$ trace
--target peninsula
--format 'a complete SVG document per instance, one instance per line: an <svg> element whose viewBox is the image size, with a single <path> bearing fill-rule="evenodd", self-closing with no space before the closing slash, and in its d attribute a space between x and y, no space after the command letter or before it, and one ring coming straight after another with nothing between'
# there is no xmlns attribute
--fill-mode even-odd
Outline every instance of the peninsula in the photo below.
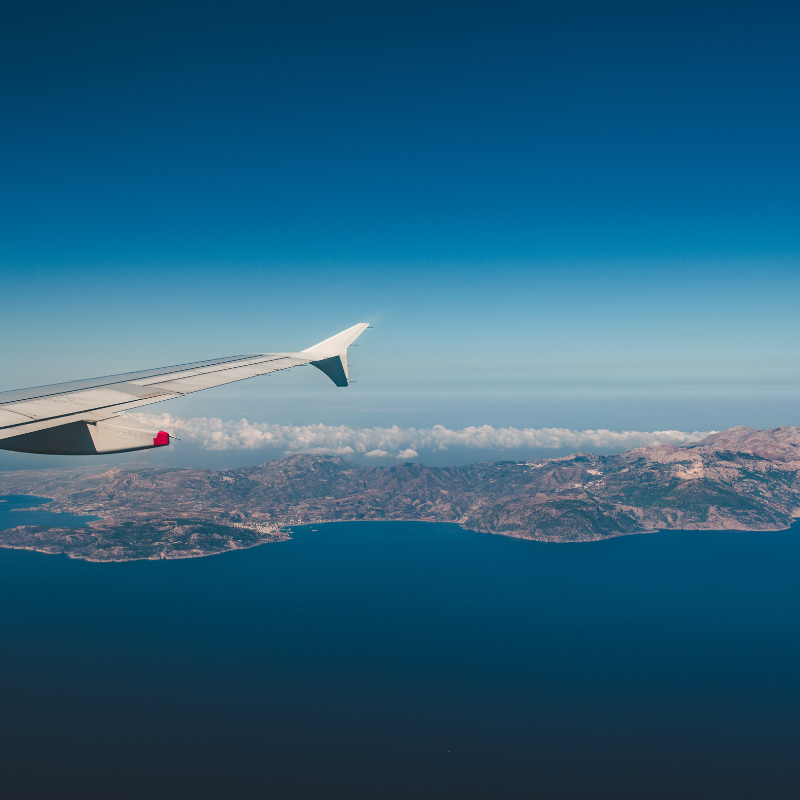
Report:
<svg viewBox="0 0 800 800"><path fill-rule="evenodd" d="M390 520L453 522L472 530L549 542L577 542L670 529L701 529L777 530L787 528L800 511L800 428L787 426L770 430L736 427L686 446L658 445L607 457L582 453L560 458L526 461L478 463L465 467L433 468L412 462L392 467L363 466L332 456L294 455L254 467L218 471L137 466L91 469L23 471L0 473L0 495L37 495L54 499L48 510L100 516L83 529L22 526L0 532L0 547L22 548L96 561L115 561L203 556L287 539L289 526L337 521Z"/></svg>

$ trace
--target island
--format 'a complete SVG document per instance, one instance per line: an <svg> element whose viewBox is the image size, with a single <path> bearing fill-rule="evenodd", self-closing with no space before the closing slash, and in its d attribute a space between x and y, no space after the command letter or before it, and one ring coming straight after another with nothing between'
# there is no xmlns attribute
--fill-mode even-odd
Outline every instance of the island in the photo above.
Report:
<svg viewBox="0 0 800 800"><path fill-rule="evenodd" d="M787 528L800 513L800 428L787 426L770 430L736 427L688 445L656 445L609 456L579 453L560 458L477 463L464 467L435 468L412 462L390 467L363 466L335 456L293 455L255 467L221 470L155 468L146 465L6 472L0 474L0 495L28 494L52 498L47 510L100 516L84 528L57 528L25 525L0 532L0 547L27 549L96 561L184 558L209 555L289 539L291 526L339 521L384 520L451 522L472 530L546 542L582 542L668 529L773 531Z"/></svg>

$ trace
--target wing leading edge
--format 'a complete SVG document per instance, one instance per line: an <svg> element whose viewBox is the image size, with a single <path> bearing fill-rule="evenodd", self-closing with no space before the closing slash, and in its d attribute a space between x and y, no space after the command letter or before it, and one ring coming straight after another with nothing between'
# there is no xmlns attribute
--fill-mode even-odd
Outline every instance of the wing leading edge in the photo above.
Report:
<svg viewBox="0 0 800 800"><path fill-rule="evenodd" d="M122 452L169 445L169 433L151 430L118 416L125 411L209 388L311 363L323 372L339 387L349 386L347 348L369 325L362 322L301 352L245 355L22 390L0 393L0 449L44 454L75 455Z"/></svg>

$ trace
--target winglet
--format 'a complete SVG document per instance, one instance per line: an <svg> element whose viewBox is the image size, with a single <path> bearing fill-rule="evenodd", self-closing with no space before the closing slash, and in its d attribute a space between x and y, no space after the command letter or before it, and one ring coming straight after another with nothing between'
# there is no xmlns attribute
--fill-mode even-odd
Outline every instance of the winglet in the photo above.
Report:
<svg viewBox="0 0 800 800"><path fill-rule="evenodd" d="M329 376L336 386L341 387L348 386L347 348L363 331L369 327L368 323L360 323L301 352L315 357L310 363Z"/></svg>

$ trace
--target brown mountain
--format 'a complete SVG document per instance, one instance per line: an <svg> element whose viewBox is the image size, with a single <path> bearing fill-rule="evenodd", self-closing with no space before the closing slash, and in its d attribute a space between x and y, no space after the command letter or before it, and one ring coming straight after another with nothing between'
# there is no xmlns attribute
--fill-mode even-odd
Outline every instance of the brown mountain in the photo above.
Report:
<svg viewBox="0 0 800 800"><path fill-rule="evenodd" d="M5 473L0 478L0 494L35 494L55 499L47 509L102 516L86 530L22 527L0 533L0 546L28 548L99 560L188 557L213 553L286 538L285 525L342 520L422 520L455 522L469 529L546 541L585 541L664 529L720 529L775 530L786 528L800 512L800 428L785 427L764 431L738 426L687 446L657 445L607 457L581 453L562 458L520 462L478 463L467 467L435 468L413 463L392 467L360 466L338 457L295 455L256 467L218 471L134 467L91 470L49 470Z"/></svg>

